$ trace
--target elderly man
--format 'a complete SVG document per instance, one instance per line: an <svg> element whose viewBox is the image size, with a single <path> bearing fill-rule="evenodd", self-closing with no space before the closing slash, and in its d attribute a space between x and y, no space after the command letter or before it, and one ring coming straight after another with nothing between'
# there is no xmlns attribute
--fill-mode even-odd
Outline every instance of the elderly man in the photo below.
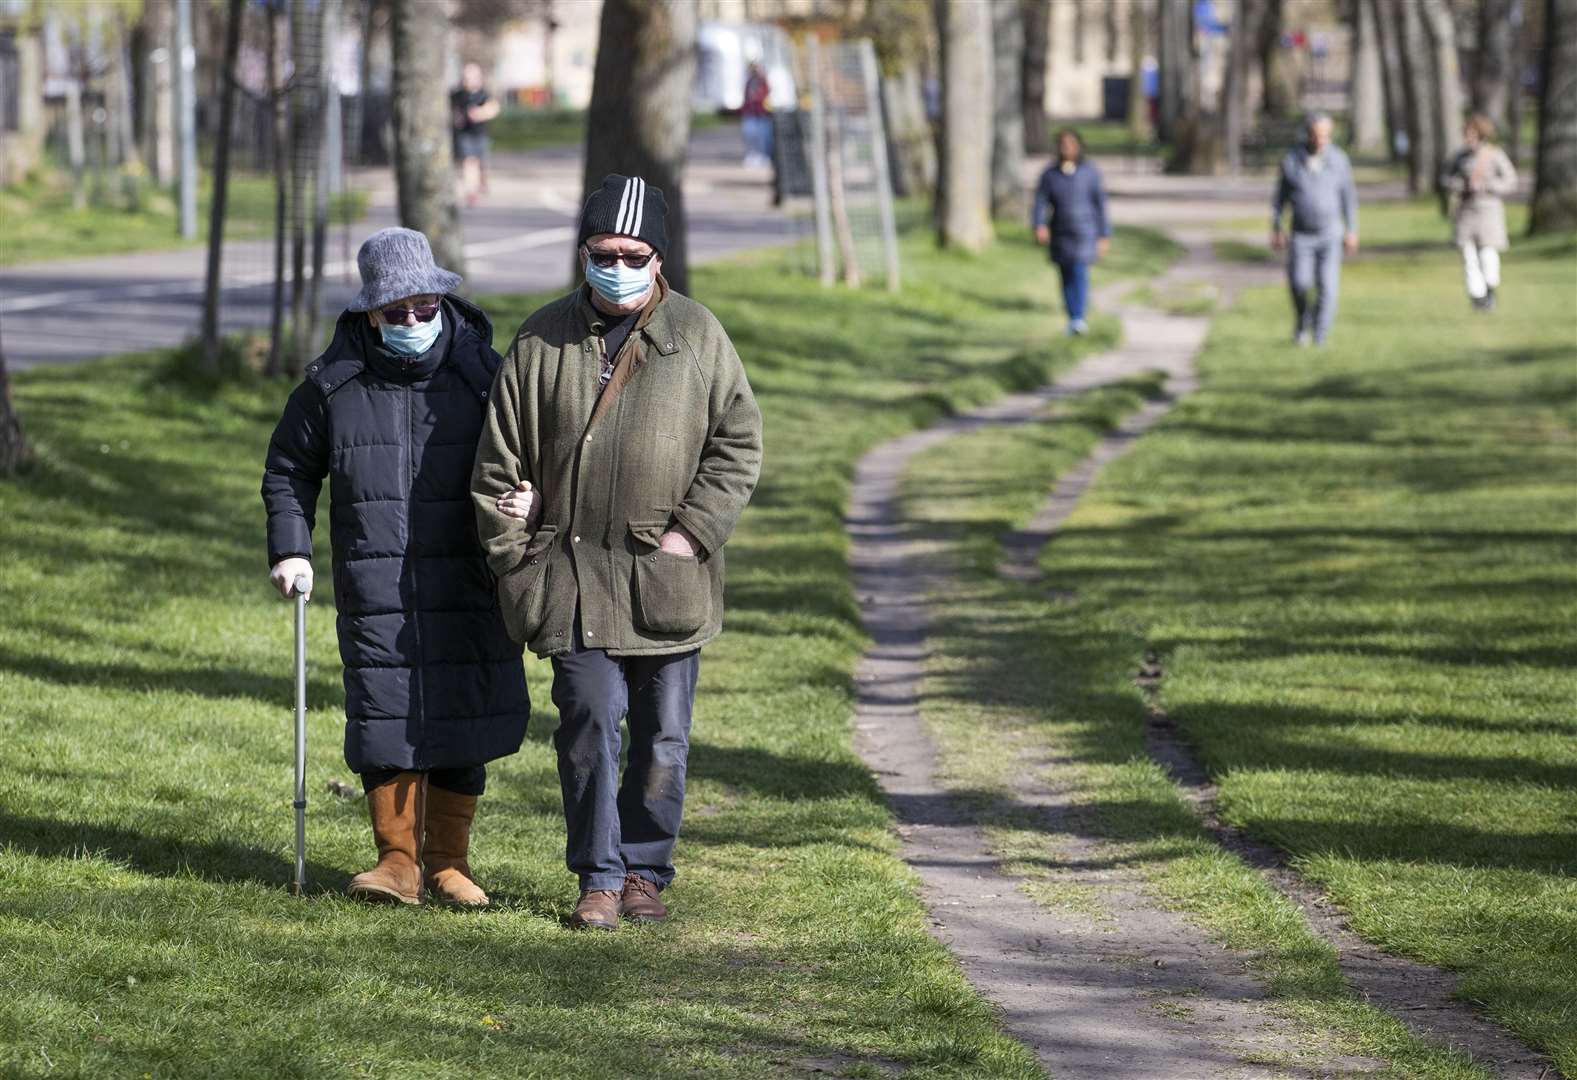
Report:
<svg viewBox="0 0 1577 1080"><path fill-rule="evenodd" d="M478 529L497 580L499 604L512 637L553 662L553 698L561 715L555 738L567 830L566 860L581 888L570 926L614 930L622 917L653 922L668 917L659 893L674 879L673 855L683 809L690 725L702 646L722 630L723 548L754 489L761 465L761 419L744 370L727 334L707 308L671 290L660 272L667 239L664 195L638 177L609 175L585 203L578 237L587 283L536 312L519 328L494 385L471 484ZM628 716L629 764L619 780L620 722Z"/></svg>
<svg viewBox="0 0 1577 1080"><path fill-rule="evenodd" d="M1334 319L1342 255L1353 255L1358 249L1356 192L1349 161L1343 150L1331 144L1332 122L1328 116L1314 113L1304 122L1305 142L1287 153L1281 164L1272 200L1271 247L1279 252L1289 245L1281 225L1283 209L1290 206L1292 222L1288 275L1296 316L1293 341L1300 346L1325 343Z"/></svg>
<svg viewBox="0 0 1577 1080"><path fill-rule="evenodd" d="M482 425L486 395L502 360L491 348L492 326L482 311L452 293L461 277L435 265L427 237L411 229L387 228L366 239L357 257L364 288L337 322L332 342L291 395L269 445L262 488L272 582L288 599L299 576L313 583L313 524L323 480L329 480L334 589L346 699L345 758L362 779L378 853L378 865L352 879L347 890L357 898L417 904L427 897L462 906L485 906L488 897L472 878L468 858L471 825L486 782L485 762L517 751L527 727L529 706L519 646L511 641L495 607L489 575L466 502L474 446Z"/></svg>

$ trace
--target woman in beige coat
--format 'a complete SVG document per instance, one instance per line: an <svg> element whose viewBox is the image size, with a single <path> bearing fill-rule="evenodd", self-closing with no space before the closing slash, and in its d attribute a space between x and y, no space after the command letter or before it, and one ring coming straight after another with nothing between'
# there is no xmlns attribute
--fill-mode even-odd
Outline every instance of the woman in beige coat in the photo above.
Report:
<svg viewBox="0 0 1577 1080"><path fill-rule="evenodd" d="M1516 191L1517 175L1509 157L1492 141L1495 133L1494 124L1481 113L1469 117L1463 133L1463 146L1446 168L1446 188L1458 197L1454 226L1454 242L1462 254L1466 289L1475 309L1492 311L1500 281L1500 254L1509 248L1502 197Z"/></svg>

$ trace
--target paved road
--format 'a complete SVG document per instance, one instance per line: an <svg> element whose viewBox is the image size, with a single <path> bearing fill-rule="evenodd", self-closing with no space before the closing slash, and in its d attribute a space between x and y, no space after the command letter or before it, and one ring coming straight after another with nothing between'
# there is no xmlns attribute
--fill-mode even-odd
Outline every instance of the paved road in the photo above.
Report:
<svg viewBox="0 0 1577 1080"><path fill-rule="evenodd" d="M205 251L189 249L37 263L0 270L0 340L12 370L176 344L196 334L200 323ZM482 206L462 211L468 278L461 291L474 294L555 289L567 284L581 190L581 164L578 148L495 156L490 196ZM692 258L697 261L796 239L803 227L795 218L771 207L768 175L741 167L738 135L732 128L714 128L695 134L685 186ZM271 293L272 246L264 240L227 243L221 326L227 331L267 326ZM391 173L382 168L357 177L372 193L367 218L350 229L347 261L339 228L332 232L323 299L325 312L339 313L358 287L353 252L368 233L397 222Z"/></svg>

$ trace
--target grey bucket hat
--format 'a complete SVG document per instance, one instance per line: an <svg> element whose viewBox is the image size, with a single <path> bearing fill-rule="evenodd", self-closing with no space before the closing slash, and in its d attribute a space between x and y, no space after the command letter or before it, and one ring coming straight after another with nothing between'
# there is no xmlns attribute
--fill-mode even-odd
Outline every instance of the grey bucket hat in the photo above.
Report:
<svg viewBox="0 0 1577 1080"><path fill-rule="evenodd" d="M380 308L392 301L415 295L449 293L463 281L462 276L436 266L428 239L422 232L401 227L391 227L380 230L367 238L358 251L357 262L363 286L348 308L353 311L367 311Z"/></svg>

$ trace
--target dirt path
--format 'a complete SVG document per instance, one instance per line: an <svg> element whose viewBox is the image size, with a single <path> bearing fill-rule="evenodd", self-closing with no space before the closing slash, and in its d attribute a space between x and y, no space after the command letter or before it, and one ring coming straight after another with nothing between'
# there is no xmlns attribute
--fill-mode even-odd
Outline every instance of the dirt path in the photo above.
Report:
<svg viewBox="0 0 1577 1080"><path fill-rule="evenodd" d="M848 521L855 588L872 645L857 669L857 745L896 811L904 859L920 873L935 932L959 958L973 985L1001 1009L1007 1030L1034 1050L1053 1076L1104 1079L1308 1076L1376 1071L1381 1061L1312 1054L1293 1025L1264 1009L1265 992L1240 957L1210 942L1203 931L1146 898L1138 869L1114 865L1098 842L1081 838L1076 805L1040 780L1050 762L1024 761L1014 788L1014 809L1034 813L1060 838L1061 867L1077 885L1095 890L1111 920L1101 921L1037 905L998 867L985 834L937 781L937 756L917 707L927 659L928 597L942 591L934 545L905 524L899 499L903 471L916 453L986 425L1028 423L1053 402L1148 371L1164 371L1167 396L1130 416L1057 484L1032 522L1005 539L1001 573L1015 580L1034 580L1039 552L1103 466L1120 455L1196 384L1194 365L1209 320L1125 307L1123 347L1085 360L1057 381L876 447L857 466ZM1470 1052L1501 1076L1537 1079L1545 1062L1508 1034L1449 998L1455 981L1447 973L1379 953L1345 928L1340 916L1273 851L1225 828L1215 817L1208 779L1157 709L1149 737L1151 752L1176 777L1216 838L1256 867L1305 911L1313 928L1337 947L1343 969L1356 987L1426 1036ZM1224 267L1212 257L1206 233L1186 238L1187 256L1154 286L1208 279L1228 294L1244 283L1265 280L1265 268ZM1303 1063L1272 1067L1245 1063L1248 1057Z"/></svg>

